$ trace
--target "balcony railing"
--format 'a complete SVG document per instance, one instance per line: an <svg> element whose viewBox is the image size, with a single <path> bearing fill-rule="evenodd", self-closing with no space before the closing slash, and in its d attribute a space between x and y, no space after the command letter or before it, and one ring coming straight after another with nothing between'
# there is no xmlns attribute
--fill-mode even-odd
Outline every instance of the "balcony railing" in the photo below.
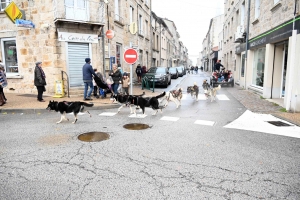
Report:
<svg viewBox="0 0 300 200"><path fill-rule="evenodd" d="M120 15L116 14L115 13L115 17L114 20L122 24L124 24L124 20Z"/></svg>
<svg viewBox="0 0 300 200"><path fill-rule="evenodd" d="M105 6L104 2L100 2L85 0L54 0L54 20L57 21L65 21L76 22L94 24L104 25L105 23Z"/></svg>

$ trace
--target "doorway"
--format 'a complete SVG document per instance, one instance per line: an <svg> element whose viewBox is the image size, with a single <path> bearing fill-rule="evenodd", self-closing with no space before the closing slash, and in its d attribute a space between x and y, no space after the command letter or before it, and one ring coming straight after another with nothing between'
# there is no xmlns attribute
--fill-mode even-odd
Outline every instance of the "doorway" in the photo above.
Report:
<svg viewBox="0 0 300 200"><path fill-rule="evenodd" d="M284 46L284 57L283 61L282 74L281 89L281 98L284 98L285 97L285 93L286 77L287 66L288 54L288 43L285 43Z"/></svg>

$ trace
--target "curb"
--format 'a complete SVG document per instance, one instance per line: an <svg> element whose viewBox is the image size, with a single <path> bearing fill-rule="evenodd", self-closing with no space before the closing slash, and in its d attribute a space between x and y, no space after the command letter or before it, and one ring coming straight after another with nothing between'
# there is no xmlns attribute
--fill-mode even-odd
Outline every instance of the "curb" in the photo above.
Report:
<svg viewBox="0 0 300 200"><path fill-rule="evenodd" d="M288 122L295 125L300 127L300 123L294 121L284 117L280 116L276 114L270 114L273 116L280 119Z"/></svg>
<svg viewBox="0 0 300 200"><path fill-rule="evenodd" d="M29 114L46 113L50 112L49 111L45 109L31 109L33 108L26 109L22 109L16 108L18 109L0 109L0 114L18 113ZM94 110L109 109L118 108L119 106L119 104L115 104L111 105L95 106L88 109L89 110Z"/></svg>

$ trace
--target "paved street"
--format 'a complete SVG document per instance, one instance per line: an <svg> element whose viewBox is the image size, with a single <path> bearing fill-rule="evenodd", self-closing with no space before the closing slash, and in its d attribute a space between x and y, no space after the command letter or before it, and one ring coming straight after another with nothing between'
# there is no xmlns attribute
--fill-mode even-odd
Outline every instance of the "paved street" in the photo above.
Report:
<svg viewBox="0 0 300 200"><path fill-rule="evenodd" d="M170 102L168 107L154 117L152 109L146 109L146 117L131 117L128 108L123 108L120 113L116 114L117 108L92 110L92 118L86 115L80 115L77 124L65 121L60 124L54 123L60 119L60 114L43 112L35 114L14 114L0 115L2 130L0 142L0 199L139 199L287 199L295 200L300 198L300 143L297 136L300 132L297 126L285 127L279 127L286 131L295 130L294 137L270 134L263 130L258 131L240 130L247 127L238 127L243 121L243 114L251 112L232 95L233 89L223 87L218 93L217 99L214 103L201 99L197 102L185 93L182 102L182 106L177 109L174 103ZM205 73L172 80L172 86L167 88L182 87L186 92L186 87L196 82L200 85L207 76ZM77 140L79 134L96 131L109 133L110 139L105 141L88 143ZM135 131L124 129L123 125L131 123L141 123L149 125L149 129ZM251 123L250 115L245 116ZM164 91L162 87L155 92ZM74 116L68 115L71 120Z"/></svg>

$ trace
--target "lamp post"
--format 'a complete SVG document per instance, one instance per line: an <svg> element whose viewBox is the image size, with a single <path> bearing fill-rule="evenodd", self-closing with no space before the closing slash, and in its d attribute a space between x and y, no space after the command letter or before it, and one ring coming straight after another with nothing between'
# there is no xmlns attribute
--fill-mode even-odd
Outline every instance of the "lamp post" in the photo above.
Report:
<svg viewBox="0 0 300 200"><path fill-rule="evenodd" d="M250 12L251 0L248 0L248 9L247 22L247 26L246 41L246 45L245 60L245 66L244 73L245 71L244 78L244 86L246 90L246 81L247 73L248 57L249 40L249 36L250 22Z"/></svg>

